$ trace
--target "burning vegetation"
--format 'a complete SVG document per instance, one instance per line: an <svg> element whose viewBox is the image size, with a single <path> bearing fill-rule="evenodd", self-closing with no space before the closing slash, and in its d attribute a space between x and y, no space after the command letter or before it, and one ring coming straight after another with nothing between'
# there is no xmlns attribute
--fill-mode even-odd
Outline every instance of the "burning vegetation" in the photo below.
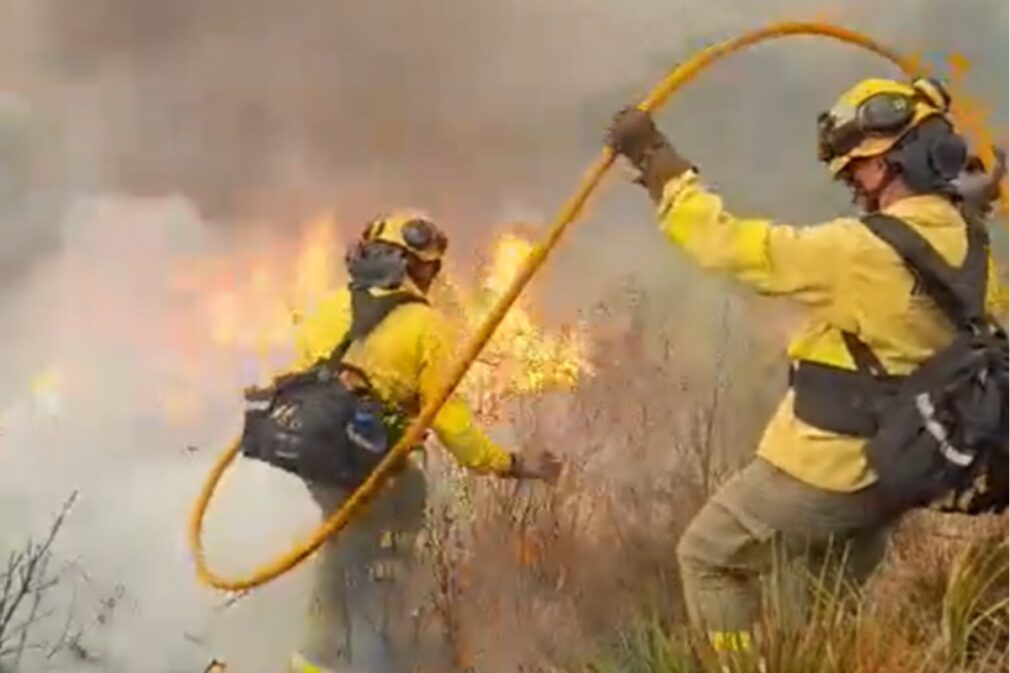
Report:
<svg viewBox="0 0 1010 673"><path fill-rule="evenodd" d="M765 22L768 14L808 15L809 1L785 0L719 9L714 3L450 2L336 3L320 0L224 2L109 0L75 3L13 2L1 22L0 101L0 180L0 346L0 505L8 563L0 569L0 671L197 671L218 656L232 673L279 671L297 640L309 573L295 573L261 592L222 600L195 584L180 533L199 479L240 423L241 389L288 369L297 322L346 281L342 255L363 214L392 203L425 205L474 227L462 232L476 259L451 254L432 298L455 321L462 340L475 329L535 243L510 213L548 212L598 146L604 117L703 40ZM687 629L674 550L678 537L707 496L746 459L786 382L780 344L793 315L739 295L659 253L649 215L612 194L571 249L579 269L522 295L460 387L482 421L517 450L554 450L567 464L558 488L472 479L436 449L420 460L430 480L426 516L405 568L393 569L404 589L388 611L390 635L414 654L417 673L722 673L714 662L693 660L698 637ZM774 599L762 619L769 637L731 673L993 673L1007 670L1007 516L974 518L920 512L901 524L882 570L859 595L828 584L808 621L792 627L779 619ZM872 70L855 56L804 47L762 50L692 88L665 119L710 174L747 208L812 221L847 204L814 169L806 127L832 91ZM989 57L1006 39L1006 4L851 0L832 10L832 18L890 39L904 50L966 48L966 55L937 60L975 143L1006 142L989 130L992 116L1005 124L1005 101L1005 68ZM210 535L235 567L247 567L314 525L316 513L299 483L243 465L225 489L237 504ZM1005 299L1006 231L1002 221L993 228ZM356 215L323 212L335 203ZM72 512L59 505L76 493Z"/></svg>
<svg viewBox="0 0 1010 673"><path fill-rule="evenodd" d="M175 323L190 341L201 331L207 346L222 351L241 366L240 377L264 385L290 362L294 331L302 316L313 310L321 300L346 282L342 245L338 238L339 227L331 217L321 216L306 223L290 243L282 238L264 246L227 255L187 259L180 263L170 279L174 290L192 298L187 314ZM478 361L462 384L463 393L473 400L485 419L494 418L508 397L572 389L581 377L591 373L588 337L580 324L549 327L536 321L533 300L524 298L512 308ZM453 320L461 339L476 329L532 248L532 242L506 230L490 240L476 269L450 269L433 290L433 301ZM197 398L192 405L175 398L166 410L167 417L178 420L181 408L200 406Z"/></svg>

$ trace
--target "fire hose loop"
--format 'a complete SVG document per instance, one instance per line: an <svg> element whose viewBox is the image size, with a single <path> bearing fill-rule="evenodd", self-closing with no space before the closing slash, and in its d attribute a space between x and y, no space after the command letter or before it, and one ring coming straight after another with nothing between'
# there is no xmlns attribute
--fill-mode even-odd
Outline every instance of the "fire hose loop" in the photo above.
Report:
<svg viewBox="0 0 1010 673"><path fill-rule="evenodd" d="M194 503L189 523L188 536L198 578L210 587L230 591L245 591L264 584L295 568L330 538L338 534L358 512L380 489L419 440L445 402L460 382L524 288L543 264L571 223L577 218L615 159L612 150L605 149L588 170L575 192L557 214L543 242L533 248L509 286L494 306L432 398L427 403L399 441L359 487L320 525L306 538L281 555L240 577L226 577L215 572L208 564L202 542L203 520L212 496L224 473L240 452L239 440L234 441L216 460ZM709 66L724 57L758 43L794 35L805 35L825 37L866 49L890 61L910 76L918 74L915 63L862 34L830 24L810 22L784 22L770 25L705 48L674 68L637 107L651 112L662 106L671 95ZM992 165L993 157L991 147L978 148L987 167ZM1006 206L1006 190L1001 188L1001 200Z"/></svg>

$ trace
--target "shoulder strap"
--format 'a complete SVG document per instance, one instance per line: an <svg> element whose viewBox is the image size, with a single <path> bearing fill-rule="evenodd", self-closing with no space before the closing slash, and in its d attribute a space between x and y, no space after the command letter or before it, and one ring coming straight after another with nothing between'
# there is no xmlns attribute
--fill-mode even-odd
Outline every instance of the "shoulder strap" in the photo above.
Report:
<svg viewBox="0 0 1010 673"><path fill-rule="evenodd" d="M858 371L864 373L877 377L886 376L888 372L879 358L867 344L858 337L855 333L842 330L841 335L844 343Z"/></svg>
<svg viewBox="0 0 1010 673"><path fill-rule="evenodd" d="M967 252L961 267L955 267L947 263L922 235L899 218L880 213L874 213L863 218L862 222L871 232L894 249L922 284L923 288L936 303L950 321L959 329L965 329L985 319L985 301L988 236L983 224L971 218L966 218Z"/></svg>
<svg viewBox="0 0 1010 673"><path fill-rule="evenodd" d="M367 336L396 308L404 304L417 303L428 303L426 299L410 292L397 292L377 297L373 296L365 289L351 289L351 309L352 319L350 327L344 336L327 358L326 362L331 365L339 364L352 343Z"/></svg>

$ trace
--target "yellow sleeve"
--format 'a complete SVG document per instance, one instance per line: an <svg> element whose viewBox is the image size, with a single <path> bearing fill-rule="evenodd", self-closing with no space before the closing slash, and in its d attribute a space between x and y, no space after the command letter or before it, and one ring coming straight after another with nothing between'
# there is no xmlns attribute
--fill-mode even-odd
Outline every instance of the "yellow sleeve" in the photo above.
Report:
<svg viewBox="0 0 1010 673"><path fill-rule="evenodd" d="M504 473L511 467L511 454L495 443L479 428L468 405L454 394L446 402L432 423L432 427L441 442L462 466L478 472L491 473ZM448 369L454 355L452 332L444 321L436 316L430 329L426 331L422 340L422 359L420 377L420 396L422 405L433 395Z"/></svg>
<svg viewBox="0 0 1010 673"><path fill-rule="evenodd" d="M811 227L798 227L780 224L764 219L737 218L725 209L721 198L704 187L694 171L689 171L667 183L659 208L660 227L669 239L684 250L704 268L727 272L764 294L787 295L813 306L825 306L832 303L846 255L842 252L854 241L852 224L858 220L842 219Z"/></svg>
<svg viewBox="0 0 1010 673"><path fill-rule="evenodd" d="M293 368L298 371L306 369L321 358L329 355L346 333L350 326L351 320L350 294L344 289L330 295L321 302L317 310L301 319L295 334L295 360Z"/></svg>

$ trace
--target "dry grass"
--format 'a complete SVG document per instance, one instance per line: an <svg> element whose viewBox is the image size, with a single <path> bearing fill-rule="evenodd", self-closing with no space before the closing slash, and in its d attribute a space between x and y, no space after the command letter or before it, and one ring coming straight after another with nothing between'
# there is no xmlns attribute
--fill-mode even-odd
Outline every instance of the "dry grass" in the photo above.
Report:
<svg viewBox="0 0 1010 673"><path fill-rule="evenodd" d="M922 555L892 558L865 595L854 594L829 582L822 590L809 618L803 624L791 628L770 608L762 615L759 638L753 651L730 662L718 662L694 634L647 620L633 623L600 658L583 669L592 673L679 673L687 670L702 673L897 673L993 673L1007 670L1007 558L1006 519L998 517L974 520L967 527L976 529L966 538L937 545L934 534L947 523L928 515L919 515L899 533L898 549L919 548Z"/></svg>
<svg viewBox="0 0 1010 673"><path fill-rule="evenodd" d="M751 452L761 425L785 385L778 362L731 339L748 317L734 304L712 326L713 338L699 345L682 337L676 325L649 323L655 313L632 291L603 306L608 331L596 339L596 375L572 394L551 395L513 408L511 421L526 448L550 448L563 455L570 466L557 488L470 478L433 453L428 468L433 474L425 539L420 554L429 581L418 581L414 627L450 646L439 664L422 661L418 670L444 670L618 673L722 672L685 625L674 548L681 531L711 491ZM806 624L790 627L769 608L762 618L762 633L753 657L734 662L729 671L789 673L979 673L1007 668L1007 555L1005 518L959 518L924 512L908 518L896 533L887 561L861 596L825 581Z"/></svg>

